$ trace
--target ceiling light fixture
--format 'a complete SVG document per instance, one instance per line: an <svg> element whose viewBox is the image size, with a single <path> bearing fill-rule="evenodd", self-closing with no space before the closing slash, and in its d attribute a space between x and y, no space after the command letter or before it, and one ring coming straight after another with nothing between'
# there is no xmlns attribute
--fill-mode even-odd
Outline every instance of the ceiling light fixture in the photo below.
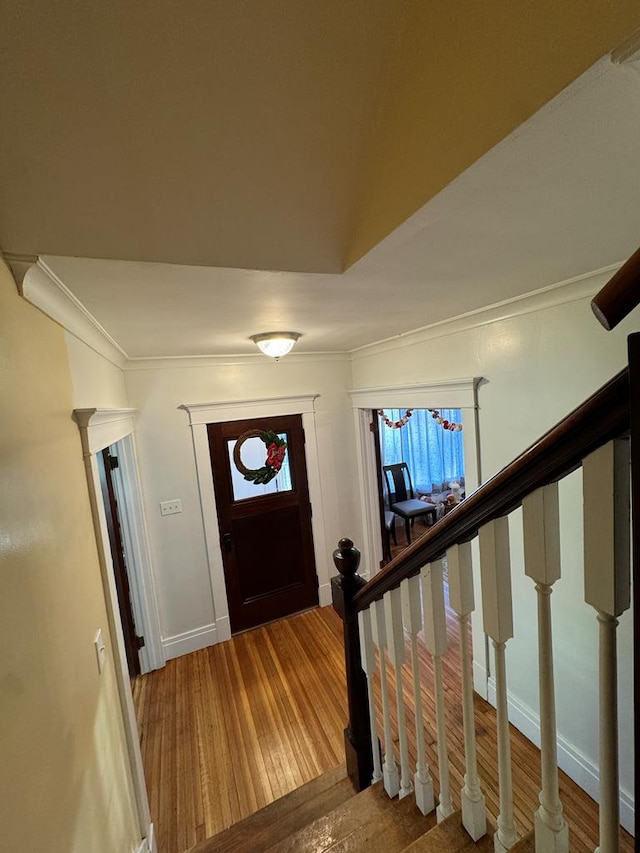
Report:
<svg viewBox="0 0 640 853"><path fill-rule="evenodd" d="M301 333L287 331L256 334L249 337L259 348L266 355L275 358L276 360L290 352L297 340L301 337Z"/></svg>

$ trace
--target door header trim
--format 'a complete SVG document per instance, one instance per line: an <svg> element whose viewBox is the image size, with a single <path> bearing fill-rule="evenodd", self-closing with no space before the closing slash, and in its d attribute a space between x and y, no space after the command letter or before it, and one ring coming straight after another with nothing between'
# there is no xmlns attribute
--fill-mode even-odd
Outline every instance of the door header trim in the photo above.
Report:
<svg viewBox="0 0 640 853"><path fill-rule="evenodd" d="M210 423L285 415L310 413L314 412L315 401L320 395L316 393L303 395L259 398L204 403L184 404L178 407L187 411L189 415L189 421L191 426Z"/></svg>

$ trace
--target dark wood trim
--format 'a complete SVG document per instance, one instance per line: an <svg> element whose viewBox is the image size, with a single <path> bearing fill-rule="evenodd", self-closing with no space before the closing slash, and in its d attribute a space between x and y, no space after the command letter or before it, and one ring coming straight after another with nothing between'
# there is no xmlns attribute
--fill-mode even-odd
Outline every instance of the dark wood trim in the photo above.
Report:
<svg viewBox="0 0 640 853"><path fill-rule="evenodd" d="M611 330L629 314L640 302L640 249L638 249L613 276L594 298L591 303L594 314L607 330Z"/></svg>
<svg viewBox="0 0 640 853"><path fill-rule="evenodd" d="M423 566L442 557L450 546L471 540L483 525L514 510L528 494L536 489L560 479L579 467L583 458L610 440L627 432L629 428L629 373L626 367L586 401L449 513L389 564L355 596L356 611L364 609L386 592L399 586L402 580L418 573Z"/></svg>

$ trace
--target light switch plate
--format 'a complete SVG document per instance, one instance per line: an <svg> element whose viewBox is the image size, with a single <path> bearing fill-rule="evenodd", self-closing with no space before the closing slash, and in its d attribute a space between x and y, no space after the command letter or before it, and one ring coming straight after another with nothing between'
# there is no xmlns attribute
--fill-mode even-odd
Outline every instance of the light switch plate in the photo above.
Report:
<svg viewBox="0 0 640 853"><path fill-rule="evenodd" d="M94 643L96 652L97 662L99 673L103 672L106 662L106 646L104 640L102 629L98 629L95 636Z"/></svg>
<svg viewBox="0 0 640 853"><path fill-rule="evenodd" d="M175 499L167 501L161 502L160 505L161 515L164 516L172 514L181 513L182 511L182 503L181 499Z"/></svg>

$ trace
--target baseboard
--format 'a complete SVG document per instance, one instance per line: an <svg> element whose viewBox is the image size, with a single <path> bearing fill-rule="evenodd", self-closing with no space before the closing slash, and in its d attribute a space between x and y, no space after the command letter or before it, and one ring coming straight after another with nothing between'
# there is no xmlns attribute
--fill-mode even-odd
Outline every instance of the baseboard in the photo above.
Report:
<svg viewBox="0 0 640 853"><path fill-rule="evenodd" d="M473 671L474 691L486 700L488 700L487 685L487 673L486 668L474 660L473 663Z"/></svg>
<svg viewBox="0 0 640 853"><path fill-rule="evenodd" d="M319 602L320 606L326 606L332 604L332 598L331 587L330 583L320 585L318 590L319 594Z"/></svg>
<svg viewBox="0 0 640 853"><path fill-rule="evenodd" d="M212 645L220 641L220 637L216 624L208 624L195 629L171 636L162 638L162 645L166 659L170 660Z"/></svg>
<svg viewBox="0 0 640 853"><path fill-rule="evenodd" d="M558 766L590 796L599 803L599 768L566 739L559 735L557 740ZM508 692L509 721L523 734L539 748L540 744L540 727L539 716L527 705ZM620 788L620 823L630 834L634 834L634 799L630 793ZM495 706L496 702L496 687L494 677L488 679L488 701Z"/></svg>
<svg viewBox="0 0 640 853"><path fill-rule="evenodd" d="M134 853L158 853L156 843L153 822L149 826L147 836L141 841L139 846L135 849Z"/></svg>

